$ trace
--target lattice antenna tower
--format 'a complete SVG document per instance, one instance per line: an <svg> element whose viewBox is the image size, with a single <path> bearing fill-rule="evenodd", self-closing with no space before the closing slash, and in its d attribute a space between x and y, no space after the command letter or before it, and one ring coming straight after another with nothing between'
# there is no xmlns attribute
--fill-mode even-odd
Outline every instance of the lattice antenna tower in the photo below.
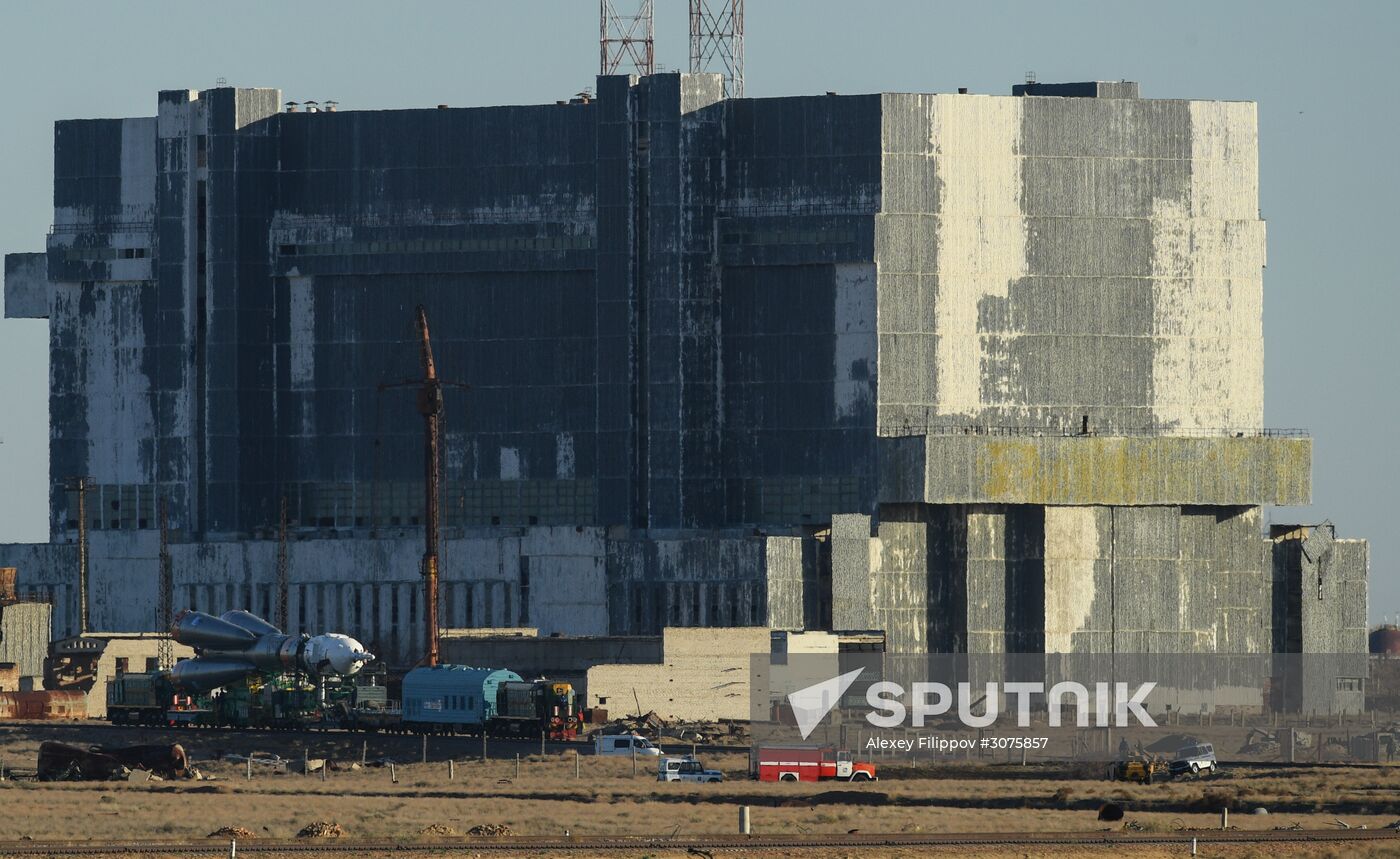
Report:
<svg viewBox="0 0 1400 859"><path fill-rule="evenodd" d="M639 7L634 15L619 14L617 10L617 0L600 0L600 75L617 74L624 63L630 62L638 75L651 75L654 71L654 0L633 0Z"/></svg>
<svg viewBox="0 0 1400 859"><path fill-rule="evenodd" d="M689 0L690 38L690 72L717 72L723 74L726 96L740 99L744 94L744 0Z"/></svg>

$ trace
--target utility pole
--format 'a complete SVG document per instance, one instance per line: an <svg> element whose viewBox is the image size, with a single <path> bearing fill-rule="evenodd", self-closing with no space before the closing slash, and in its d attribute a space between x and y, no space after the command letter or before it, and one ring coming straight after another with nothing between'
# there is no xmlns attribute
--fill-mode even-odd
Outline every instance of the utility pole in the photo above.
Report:
<svg viewBox="0 0 1400 859"><path fill-rule="evenodd" d="M287 501L285 493L281 496L280 509L277 566L277 600L275 624L284 633L289 632L288 602L289 582L287 515Z"/></svg>
<svg viewBox="0 0 1400 859"><path fill-rule="evenodd" d="M164 671L171 669L174 665L172 636L169 627L173 618L173 575L168 540L168 518L166 501L162 497L159 502L159 573L158 618L157 631L163 633L158 642L157 662L159 670Z"/></svg>
<svg viewBox="0 0 1400 859"><path fill-rule="evenodd" d="M86 501L86 495L90 486L90 479L86 477L69 478L66 484L67 490L78 492L78 631L81 636L89 631L88 572L88 527Z"/></svg>

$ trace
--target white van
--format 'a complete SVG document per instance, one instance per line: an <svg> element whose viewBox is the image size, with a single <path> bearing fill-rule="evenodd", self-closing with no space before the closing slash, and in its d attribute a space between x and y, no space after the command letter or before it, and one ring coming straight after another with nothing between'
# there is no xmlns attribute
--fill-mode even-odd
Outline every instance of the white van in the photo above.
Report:
<svg viewBox="0 0 1400 859"><path fill-rule="evenodd" d="M595 737L595 755L648 756L660 756L662 751L647 739L637 734L621 734L617 735L603 735Z"/></svg>
<svg viewBox="0 0 1400 859"><path fill-rule="evenodd" d="M699 760L691 756L683 757L662 757L658 763L658 781L671 782L675 781L686 782L711 783L721 782L725 779L721 771L705 769Z"/></svg>

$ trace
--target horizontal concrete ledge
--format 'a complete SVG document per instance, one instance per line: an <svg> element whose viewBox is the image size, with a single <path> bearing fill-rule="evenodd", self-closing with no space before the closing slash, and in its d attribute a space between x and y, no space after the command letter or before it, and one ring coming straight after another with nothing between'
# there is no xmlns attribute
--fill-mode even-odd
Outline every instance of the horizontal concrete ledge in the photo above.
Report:
<svg viewBox="0 0 1400 859"><path fill-rule="evenodd" d="M1311 438L1265 435L1229 437L1133 436L1095 436L1006 437L923 435L921 445L913 439L891 440L884 467L886 489L896 495L918 490L919 480L906 469L922 472L923 498L881 498L888 501L921 501L927 503L990 503L1076 505L1302 505L1310 502Z"/></svg>

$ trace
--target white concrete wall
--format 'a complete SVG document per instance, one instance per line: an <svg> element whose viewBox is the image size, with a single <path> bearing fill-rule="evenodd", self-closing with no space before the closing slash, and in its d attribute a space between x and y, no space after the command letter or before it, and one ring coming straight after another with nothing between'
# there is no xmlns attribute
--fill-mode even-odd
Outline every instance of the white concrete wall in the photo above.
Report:
<svg viewBox="0 0 1400 859"><path fill-rule="evenodd" d="M767 655L770 651L772 630L764 627L703 628L685 629L668 627L663 632L663 665L600 665L589 669L587 679L589 706L606 706L611 716L635 712L639 701L643 713L652 710L665 719L706 721L720 719L748 719L750 715L750 687L751 659L754 654Z"/></svg>

